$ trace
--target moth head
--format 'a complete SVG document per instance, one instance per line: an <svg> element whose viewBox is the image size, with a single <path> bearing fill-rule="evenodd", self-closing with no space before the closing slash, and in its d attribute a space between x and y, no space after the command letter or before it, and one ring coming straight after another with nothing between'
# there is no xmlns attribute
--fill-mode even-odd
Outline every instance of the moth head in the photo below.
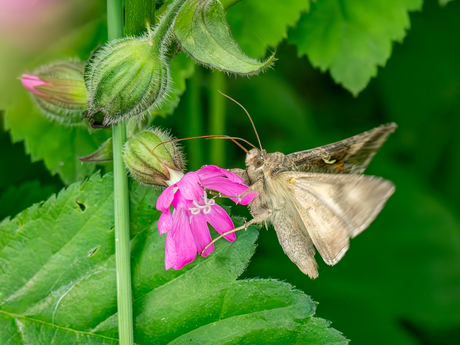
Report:
<svg viewBox="0 0 460 345"><path fill-rule="evenodd" d="M251 175L256 171L260 169L264 164L264 157L266 154L265 150L260 150L257 148L253 148L247 154L245 163L246 163L248 174Z"/></svg>

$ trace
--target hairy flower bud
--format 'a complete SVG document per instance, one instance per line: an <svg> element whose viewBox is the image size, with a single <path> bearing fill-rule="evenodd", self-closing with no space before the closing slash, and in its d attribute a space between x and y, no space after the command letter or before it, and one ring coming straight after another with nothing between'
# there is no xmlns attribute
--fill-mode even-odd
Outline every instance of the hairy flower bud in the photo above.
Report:
<svg viewBox="0 0 460 345"><path fill-rule="evenodd" d="M56 121L65 125L83 125L82 114L87 108L87 93L84 81L84 75L85 63L78 61L62 61L49 65L41 67L29 74L23 74L20 79L24 88L30 91L41 112L51 120Z"/></svg>
<svg viewBox="0 0 460 345"><path fill-rule="evenodd" d="M133 116L144 114L148 109L157 107L167 94L170 83L169 65L163 51L161 44L152 40L151 36L148 34L140 38L127 38L113 41L97 51L90 61L86 80L89 96L89 109L86 117L96 116L102 112L104 125L112 125Z"/></svg>
<svg viewBox="0 0 460 345"><path fill-rule="evenodd" d="M134 179L141 183L149 185L168 186L177 182L183 175L183 171L185 167L183 155L179 146L174 143L159 144L173 139L168 134L158 129L150 129L138 133L128 140L124 147L123 156L125 163Z"/></svg>

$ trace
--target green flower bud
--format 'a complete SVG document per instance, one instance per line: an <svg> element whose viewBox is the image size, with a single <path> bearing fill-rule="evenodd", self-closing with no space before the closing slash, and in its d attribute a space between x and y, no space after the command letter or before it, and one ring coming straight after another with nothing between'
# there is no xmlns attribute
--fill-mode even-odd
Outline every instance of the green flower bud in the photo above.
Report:
<svg viewBox="0 0 460 345"><path fill-rule="evenodd" d="M74 126L84 124L82 114L87 108L87 93L84 81L84 76L85 62L72 61L62 61L49 65L41 67L29 74L23 74L20 79L24 88L30 91L41 112L51 120L66 125Z"/></svg>
<svg viewBox="0 0 460 345"><path fill-rule="evenodd" d="M182 177L185 166L183 155L180 147L175 143L169 143L158 145L172 139L168 134L156 128L142 131L138 133L128 140L124 146L123 157L132 177L137 181L143 184L149 185L170 186L172 181L176 182Z"/></svg>
<svg viewBox="0 0 460 345"><path fill-rule="evenodd" d="M149 109L158 107L168 92L170 85L170 79L169 64L160 43L152 38L149 33L140 38L128 38L112 41L95 53L89 64L86 82L89 95L89 109L86 116L91 118L99 113L103 114L103 125L112 125L133 116L142 115Z"/></svg>

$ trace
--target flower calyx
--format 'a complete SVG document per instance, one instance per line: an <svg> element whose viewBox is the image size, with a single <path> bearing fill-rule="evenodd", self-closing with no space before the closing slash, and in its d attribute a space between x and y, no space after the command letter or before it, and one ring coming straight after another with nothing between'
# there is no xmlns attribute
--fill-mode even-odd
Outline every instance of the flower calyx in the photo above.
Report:
<svg viewBox="0 0 460 345"><path fill-rule="evenodd" d="M61 61L48 65L40 67L29 74L23 74L20 78L23 87L29 91L41 112L49 119L68 126L77 126L84 125L82 113L87 109L87 93L84 81L84 77L85 63L77 60L69 60L67 61Z"/></svg>
<svg viewBox="0 0 460 345"><path fill-rule="evenodd" d="M182 176L185 165L182 150L175 142L166 142L173 138L167 133L156 128L142 131L136 134L125 143L123 151L123 157L126 165L133 179L145 185L169 186L179 181Z"/></svg>

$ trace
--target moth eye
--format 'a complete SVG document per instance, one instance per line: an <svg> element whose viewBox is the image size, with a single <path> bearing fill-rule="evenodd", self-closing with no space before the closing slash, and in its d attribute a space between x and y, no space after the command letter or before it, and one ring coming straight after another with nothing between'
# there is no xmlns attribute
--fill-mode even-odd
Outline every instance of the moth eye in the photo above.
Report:
<svg viewBox="0 0 460 345"><path fill-rule="evenodd" d="M254 163L255 168L258 168L262 166L263 164L262 160L256 160Z"/></svg>

